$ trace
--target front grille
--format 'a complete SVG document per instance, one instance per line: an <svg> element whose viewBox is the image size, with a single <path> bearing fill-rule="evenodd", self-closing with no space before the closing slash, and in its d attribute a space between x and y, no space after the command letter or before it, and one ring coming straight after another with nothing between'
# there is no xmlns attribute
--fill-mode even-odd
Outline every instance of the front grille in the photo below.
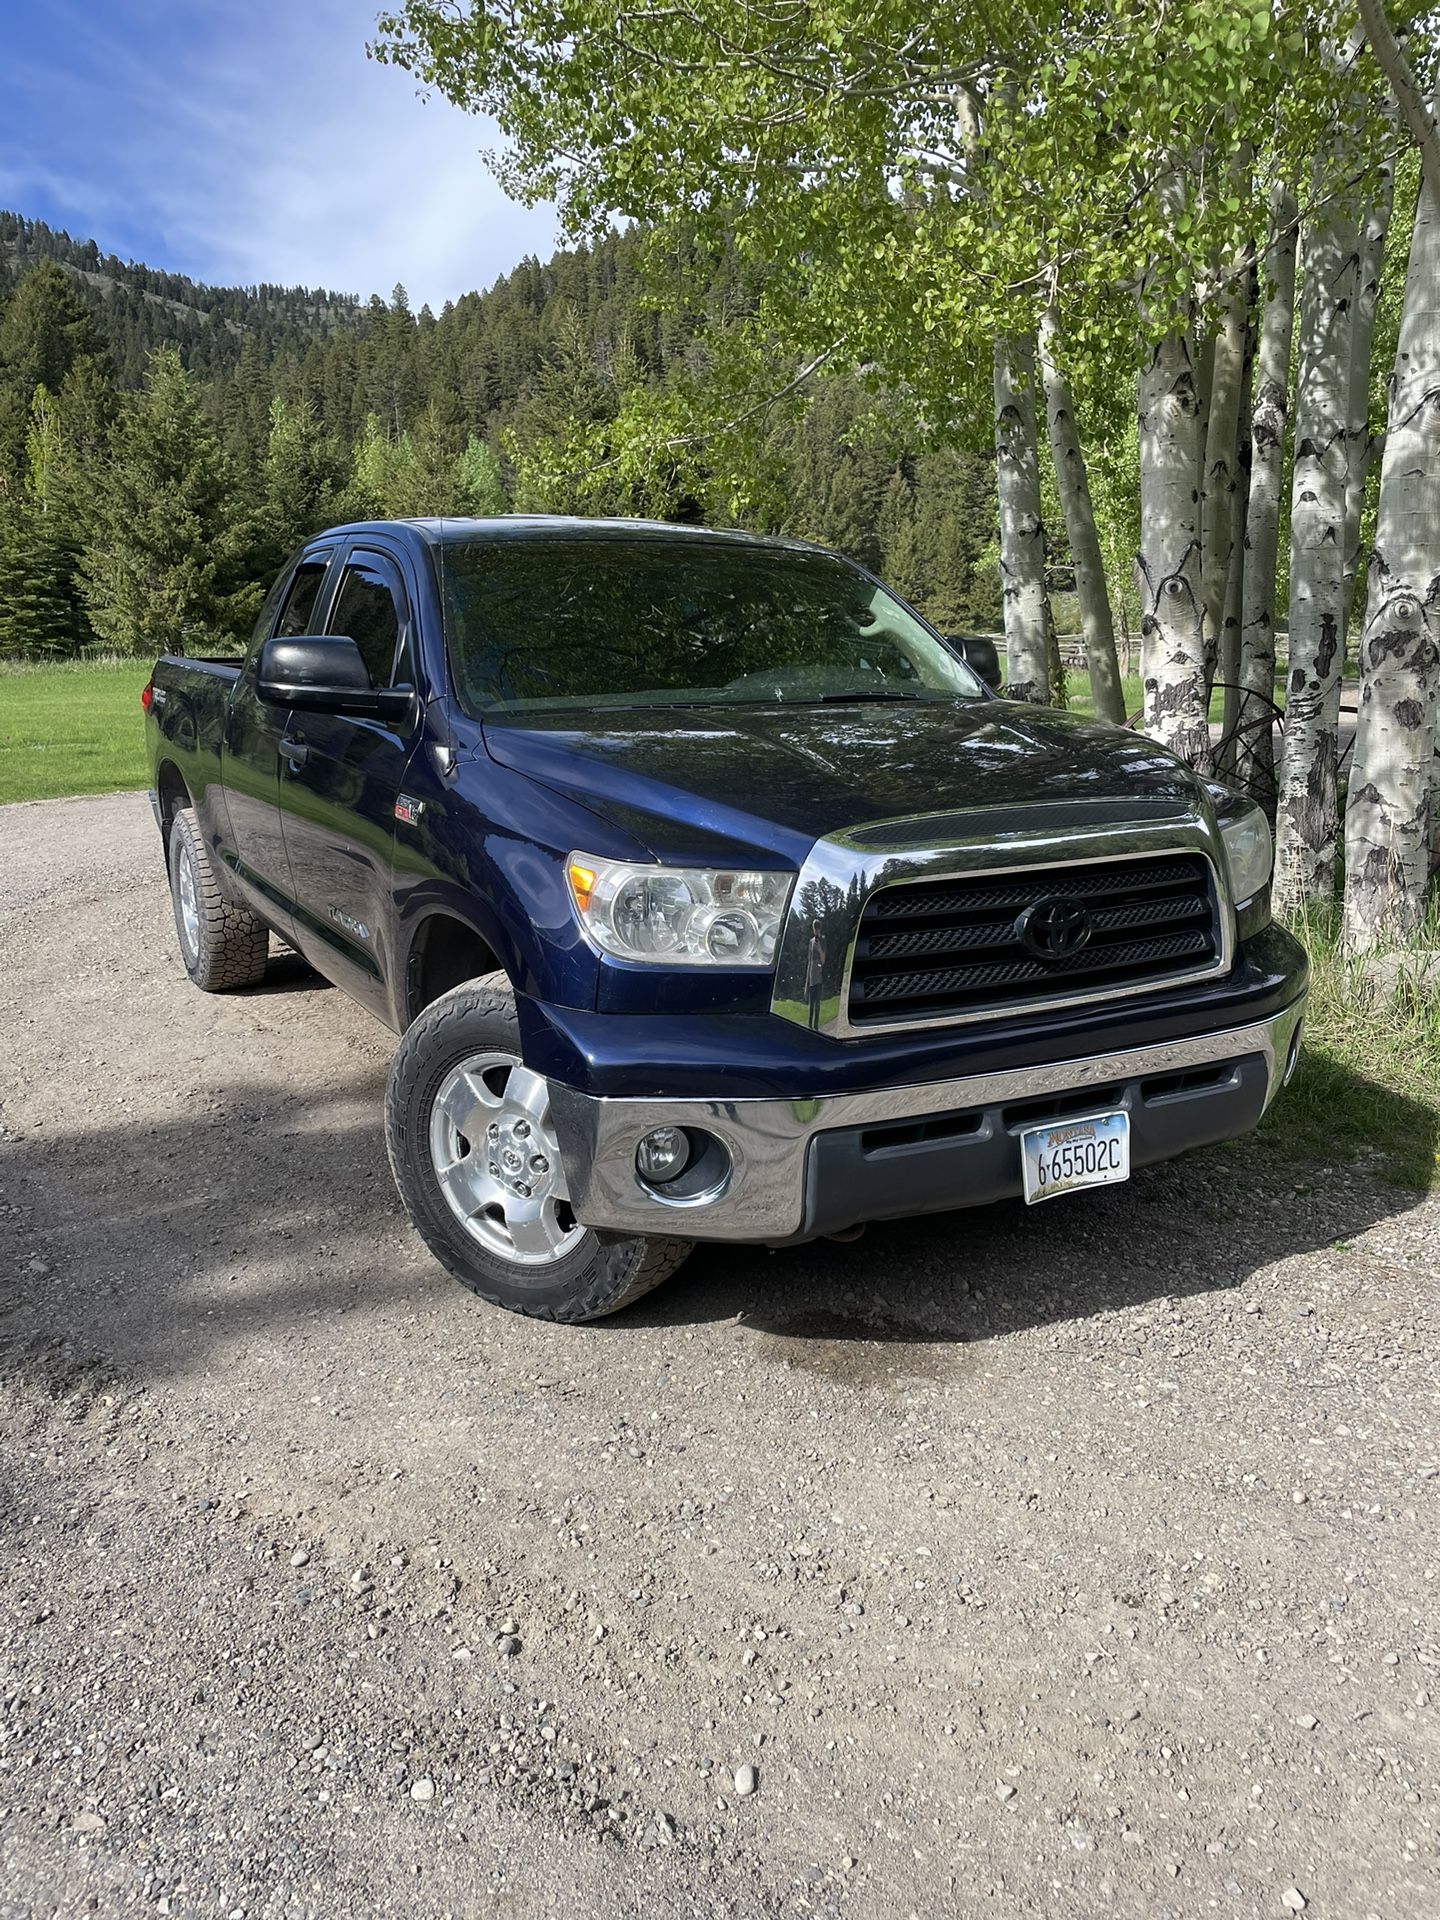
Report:
<svg viewBox="0 0 1440 1920"><path fill-rule="evenodd" d="M1002 875L979 874L884 888L870 897L861 919L851 977L848 1015L853 1023L925 1019L948 1013L958 1016L1053 998L1114 993L1205 971L1220 959L1220 932L1212 869L1204 856L1188 853L1103 862L1080 867L1044 867ZM1078 950L1058 957L1038 958L1022 940L1016 924L1026 909L1054 901L1083 908L1089 924L1088 942Z"/></svg>

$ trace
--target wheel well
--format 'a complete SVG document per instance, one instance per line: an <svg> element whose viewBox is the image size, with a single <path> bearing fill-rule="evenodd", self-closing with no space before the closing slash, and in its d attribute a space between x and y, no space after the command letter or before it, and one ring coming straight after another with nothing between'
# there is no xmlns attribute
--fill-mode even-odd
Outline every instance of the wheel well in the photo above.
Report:
<svg viewBox="0 0 1440 1920"><path fill-rule="evenodd" d="M173 763L166 762L159 770L156 789L161 811L164 832L168 843L169 831L176 813L192 803L183 777Z"/></svg>
<svg viewBox="0 0 1440 1920"><path fill-rule="evenodd" d="M423 1009L452 988L477 977L497 970L500 964L492 949L470 926L445 914L434 914L422 923L410 952L407 977L407 1018L413 1020Z"/></svg>

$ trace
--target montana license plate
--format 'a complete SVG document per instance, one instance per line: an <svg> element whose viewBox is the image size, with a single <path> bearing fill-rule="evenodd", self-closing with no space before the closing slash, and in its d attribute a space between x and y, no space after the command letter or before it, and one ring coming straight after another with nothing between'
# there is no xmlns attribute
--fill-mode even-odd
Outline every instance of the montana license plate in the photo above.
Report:
<svg viewBox="0 0 1440 1920"><path fill-rule="evenodd" d="M1074 1190L1126 1181L1129 1176L1129 1118L1125 1112L1111 1112L1026 1130L1020 1134L1024 1199L1028 1206Z"/></svg>

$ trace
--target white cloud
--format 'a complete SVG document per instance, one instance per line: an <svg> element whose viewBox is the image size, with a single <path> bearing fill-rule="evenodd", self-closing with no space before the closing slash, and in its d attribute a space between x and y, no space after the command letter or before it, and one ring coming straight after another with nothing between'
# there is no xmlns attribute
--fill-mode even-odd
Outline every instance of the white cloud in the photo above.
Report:
<svg viewBox="0 0 1440 1920"><path fill-rule="evenodd" d="M553 214L507 202L479 155L495 138L494 128L436 99L421 101L408 74L367 61L363 46L373 30L375 0L221 0L201 10L177 0L123 0L99 26L95 9L61 2L50 45L22 50L6 81L40 131L0 151L0 195L24 212L29 187L65 210L72 230L113 246L115 229L147 236L147 262L217 283L307 283L367 295L403 281L416 308L488 284L529 252L547 254L556 242Z"/></svg>

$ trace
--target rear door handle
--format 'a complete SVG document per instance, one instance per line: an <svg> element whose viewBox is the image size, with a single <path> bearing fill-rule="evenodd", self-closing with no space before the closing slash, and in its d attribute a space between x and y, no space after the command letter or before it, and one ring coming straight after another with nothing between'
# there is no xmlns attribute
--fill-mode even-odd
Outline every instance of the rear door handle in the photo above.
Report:
<svg viewBox="0 0 1440 1920"><path fill-rule="evenodd" d="M281 740L281 755L292 770L298 770L308 760L309 748L303 741L286 736Z"/></svg>

